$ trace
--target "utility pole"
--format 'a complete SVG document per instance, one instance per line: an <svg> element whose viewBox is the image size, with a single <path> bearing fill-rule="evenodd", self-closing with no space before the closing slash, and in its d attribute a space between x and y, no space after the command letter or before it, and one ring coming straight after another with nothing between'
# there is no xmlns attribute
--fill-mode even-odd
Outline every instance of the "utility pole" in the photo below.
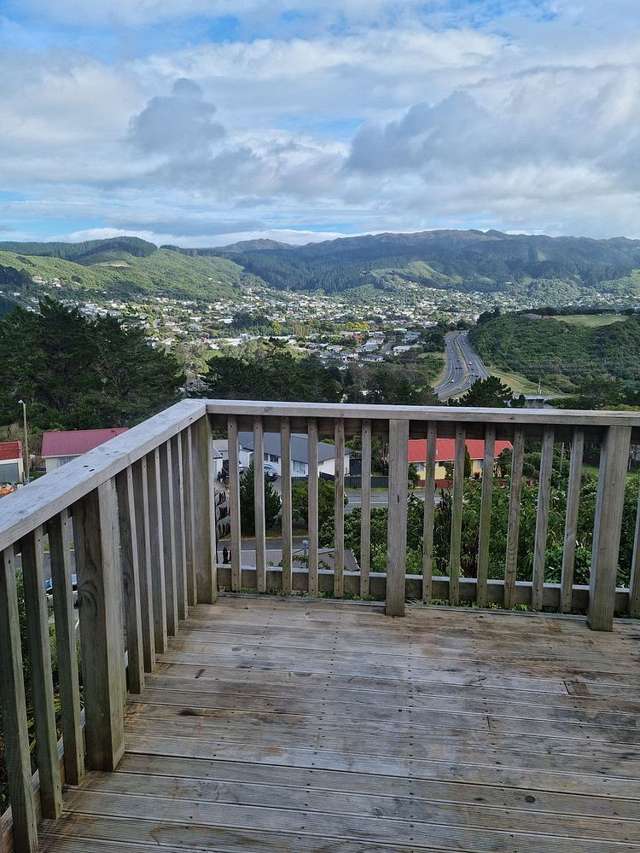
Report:
<svg viewBox="0 0 640 853"><path fill-rule="evenodd" d="M27 415L27 409L26 404L21 398L17 403L22 406L23 412L24 449L25 465L25 483L28 484L30 480L30 462L28 436Z"/></svg>

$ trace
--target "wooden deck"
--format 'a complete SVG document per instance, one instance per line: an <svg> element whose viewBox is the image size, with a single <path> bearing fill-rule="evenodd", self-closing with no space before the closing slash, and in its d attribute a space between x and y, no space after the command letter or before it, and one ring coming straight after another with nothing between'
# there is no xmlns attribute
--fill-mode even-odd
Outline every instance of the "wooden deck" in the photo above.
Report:
<svg viewBox="0 0 640 853"><path fill-rule="evenodd" d="M217 605L196 607L138 698L129 702L126 725L126 753L117 773L89 773L80 787L66 789L64 814L59 821L45 823L40 850L56 853L177 853L181 851L340 851L358 853L417 850L538 853L592 853L640 851L640 625L618 621L612 634L590 632L582 620L538 615L410 608L405 619L390 619L370 605L288 599L223 597Z"/></svg>

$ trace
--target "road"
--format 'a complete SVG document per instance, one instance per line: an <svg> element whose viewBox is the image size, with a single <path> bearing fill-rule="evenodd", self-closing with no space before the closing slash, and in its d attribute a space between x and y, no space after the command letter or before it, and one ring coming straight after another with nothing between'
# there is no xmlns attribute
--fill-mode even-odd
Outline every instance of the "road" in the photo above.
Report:
<svg viewBox="0 0 640 853"><path fill-rule="evenodd" d="M473 348L469 340L467 331L448 332L445 338L446 348L447 372L442 382L434 389L439 399L443 401L461 394L468 390L478 379L487 379L488 373L482 361Z"/></svg>

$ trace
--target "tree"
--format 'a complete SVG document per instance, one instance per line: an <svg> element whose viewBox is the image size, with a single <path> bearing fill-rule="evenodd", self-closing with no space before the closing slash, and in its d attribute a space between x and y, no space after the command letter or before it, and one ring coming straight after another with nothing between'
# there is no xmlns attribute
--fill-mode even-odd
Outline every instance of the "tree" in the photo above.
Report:
<svg viewBox="0 0 640 853"><path fill-rule="evenodd" d="M499 408L508 406L512 403L514 396L511 388L495 376L490 376L486 379L476 381L468 391L456 401L449 404L453 405L475 407L494 407Z"/></svg>
<svg viewBox="0 0 640 853"><path fill-rule="evenodd" d="M240 493L241 527L243 535L255 535L254 479L255 475L254 462L243 472L240 478ZM267 530L274 527L281 510L281 499L271 483L265 480L264 489L265 525Z"/></svg>
<svg viewBox="0 0 640 853"><path fill-rule="evenodd" d="M57 427L71 429L131 425L170 405L178 398L184 377L174 357L152 347L140 328L126 328L112 316L90 319L52 299L43 299L37 312L17 309L0 320L0 422L9 423L16 417L18 399L24 399L28 404L32 425L41 429Z"/></svg>
<svg viewBox="0 0 640 853"><path fill-rule="evenodd" d="M208 373L204 378L207 395L220 399L239 399L326 402L337 402L341 400L342 392L339 370L325 367L320 360L313 356L298 358L282 343L275 340L245 348L237 354L215 356L209 360Z"/></svg>
<svg viewBox="0 0 640 853"><path fill-rule="evenodd" d="M294 527L308 529L308 480L298 480L293 483L292 490L292 518ZM320 477L318 481L318 518L325 522L333 523L335 511L335 483Z"/></svg>

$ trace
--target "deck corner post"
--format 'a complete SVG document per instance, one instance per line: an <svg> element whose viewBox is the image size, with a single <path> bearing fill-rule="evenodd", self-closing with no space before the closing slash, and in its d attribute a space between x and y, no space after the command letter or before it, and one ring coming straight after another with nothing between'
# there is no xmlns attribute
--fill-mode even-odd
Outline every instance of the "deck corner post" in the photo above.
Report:
<svg viewBox="0 0 640 853"><path fill-rule="evenodd" d="M392 616L405 616L405 609L406 540L408 492L408 455L409 421L393 419L389 423L389 493L386 597L386 614Z"/></svg>
<svg viewBox="0 0 640 853"><path fill-rule="evenodd" d="M193 468L191 472L193 492L193 559L195 571L198 603L214 604L218 597L217 571L216 531L215 486L213 479L213 447L209 416L205 415L192 424L192 460Z"/></svg>
<svg viewBox="0 0 640 853"><path fill-rule="evenodd" d="M592 552L589 604L587 623L592 630L611 631L613 627L617 574L626 478L632 428L624 426L608 426L602 444L598 482Z"/></svg>
<svg viewBox="0 0 640 853"><path fill-rule="evenodd" d="M122 585L118 569L118 515L115 482L111 478L73 505L73 520L77 574L82 668L86 722L85 730L88 768L98 770L112 770L116 768L124 752L124 703L125 677L124 638L122 619Z"/></svg>

